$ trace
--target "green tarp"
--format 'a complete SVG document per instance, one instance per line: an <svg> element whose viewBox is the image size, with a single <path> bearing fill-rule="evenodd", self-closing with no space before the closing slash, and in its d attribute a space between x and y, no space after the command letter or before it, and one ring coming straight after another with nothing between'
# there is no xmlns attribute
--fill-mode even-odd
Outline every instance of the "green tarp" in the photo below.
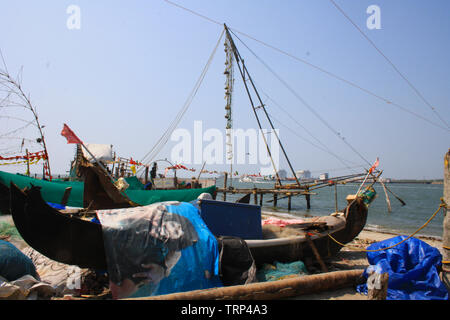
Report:
<svg viewBox="0 0 450 320"><path fill-rule="evenodd" d="M36 179L18 174L13 174L0 171L0 182L9 187L11 181L22 189L32 185L41 187L41 192L42 196L45 201L57 204L61 202L64 192L67 187L73 187L66 206L75 207L83 207L83 202L84 182L56 180L50 181ZM212 196L217 187L213 186L207 188L195 189L161 190L143 190L143 184L135 177L130 177L125 179L131 185L125 192L132 201L140 205L148 205L156 202L169 201L173 201L188 202L194 200L202 193L210 193Z"/></svg>
<svg viewBox="0 0 450 320"><path fill-rule="evenodd" d="M58 204L61 203L66 187L72 187L72 189L66 206L77 207L83 207L83 199L84 183L80 182L64 182L60 180L56 182L52 182L44 180L36 179L26 176L18 174L13 174L0 171L0 182L9 187L11 182L17 185L21 189L28 187L35 186L41 187L41 193L44 201Z"/></svg>

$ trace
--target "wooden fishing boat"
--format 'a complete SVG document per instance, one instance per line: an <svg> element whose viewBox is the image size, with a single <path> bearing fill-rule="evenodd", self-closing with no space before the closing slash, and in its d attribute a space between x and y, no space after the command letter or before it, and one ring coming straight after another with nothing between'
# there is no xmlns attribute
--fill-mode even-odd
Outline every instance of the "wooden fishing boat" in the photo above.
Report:
<svg viewBox="0 0 450 320"><path fill-rule="evenodd" d="M316 261L321 259L332 257L342 248L341 244L345 244L354 240L357 235L362 231L366 223L367 219L368 210L361 198L351 195L347 197L348 205L343 211L324 216L301 218L305 222L288 225L282 227L270 225L263 226L263 239L255 239L245 240L257 264L266 263L271 263L274 261L285 262L289 262L311 258Z"/></svg>
<svg viewBox="0 0 450 320"><path fill-rule="evenodd" d="M42 199L39 188L35 187L25 190L21 190L12 183L10 187L11 201L10 206L12 217L17 229L25 241L36 250L55 261L87 268L107 270L101 225L81 218L79 210L58 210L50 206ZM276 228L263 228L264 240L245 240L257 265L267 262L279 261L281 262L296 261L308 258L327 257L335 255L342 247L327 235L331 235L339 243L347 243L353 240L364 227L367 216L367 207L359 198L349 199L349 204L344 212L333 214L329 216L312 218L304 223L283 227L292 233L286 234L286 232L278 233Z"/></svg>
<svg viewBox="0 0 450 320"><path fill-rule="evenodd" d="M195 199L202 193L210 193L212 196L216 190L215 186L205 188L191 189L165 190L143 190L129 188L123 192L119 192L114 186L112 182L94 166L90 166L85 168L85 177L84 181L68 181L56 180L52 181L37 179L23 175L9 173L0 171L0 182L2 186L0 189L0 214L9 214L9 186L11 182L21 189L33 186L41 187L42 198L47 202L73 207L84 208L99 209L118 208L142 205L147 205L156 202L167 201L171 200L178 201L191 201Z"/></svg>

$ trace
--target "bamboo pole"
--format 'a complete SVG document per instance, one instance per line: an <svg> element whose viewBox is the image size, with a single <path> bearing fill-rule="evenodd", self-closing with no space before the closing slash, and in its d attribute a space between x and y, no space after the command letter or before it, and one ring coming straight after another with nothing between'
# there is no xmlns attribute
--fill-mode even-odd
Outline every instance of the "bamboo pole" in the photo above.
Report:
<svg viewBox="0 0 450 320"><path fill-rule="evenodd" d="M30 166L29 153L27 148L26 150L27 166L27 170L26 172L27 176L30 176Z"/></svg>
<svg viewBox="0 0 450 320"><path fill-rule="evenodd" d="M223 197L223 201L226 201L226 193L227 185L228 173L226 172L224 172L224 188Z"/></svg>
<svg viewBox="0 0 450 320"><path fill-rule="evenodd" d="M381 181L379 181L383 188L385 194L388 210L389 213L392 212L390 201L386 188L385 184Z"/></svg>

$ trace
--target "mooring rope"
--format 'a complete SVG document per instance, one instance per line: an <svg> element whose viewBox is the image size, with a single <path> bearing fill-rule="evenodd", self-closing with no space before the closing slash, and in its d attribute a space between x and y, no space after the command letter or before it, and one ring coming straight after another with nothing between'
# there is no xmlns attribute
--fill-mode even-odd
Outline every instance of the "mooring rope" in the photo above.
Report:
<svg viewBox="0 0 450 320"><path fill-rule="evenodd" d="M376 252L390 249L395 247L402 243L411 238L421 230L427 226L435 217L439 211L443 208L447 208L447 204L445 202L443 198L440 198L441 203L438 208L428 220L424 224L408 237L396 244L385 248L376 249L376 250L361 249L348 247L348 246L338 241L333 237L329 234L328 233L328 237L338 244L344 247L346 247L354 251L367 252ZM442 261L442 263L450 263L450 261ZM447 247L443 247L447 249L449 248Z"/></svg>

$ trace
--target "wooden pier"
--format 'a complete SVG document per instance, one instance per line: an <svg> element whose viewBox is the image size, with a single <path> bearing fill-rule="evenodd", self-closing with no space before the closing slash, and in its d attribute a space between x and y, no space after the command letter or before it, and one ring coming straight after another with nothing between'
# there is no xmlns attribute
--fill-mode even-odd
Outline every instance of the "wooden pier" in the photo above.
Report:
<svg viewBox="0 0 450 320"><path fill-rule="evenodd" d="M288 199L288 210L290 211L292 207L292 197L297 196L305 196L306 203L307 209L311 209L310 196L318 193L311 192L308 186L289 185L281 186L277 186L276 184L274 188L239 188L227 187L227 173L225 173L224 180L224 184L223 188L217 188L217 194L223 194L222 200L225 201L227 200L227 194L240 194L252 196L253 194L253 204L263 206L263 200L265 195L271 199L266 202L273 202L273 206L276 207L278 204L278 200L286 198Z"/></svg>

